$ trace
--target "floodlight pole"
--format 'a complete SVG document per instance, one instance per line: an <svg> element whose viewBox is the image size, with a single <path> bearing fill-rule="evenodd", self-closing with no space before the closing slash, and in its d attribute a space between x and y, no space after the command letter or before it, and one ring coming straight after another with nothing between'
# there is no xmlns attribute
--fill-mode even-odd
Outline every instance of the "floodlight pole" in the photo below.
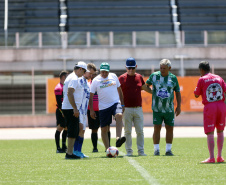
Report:
<svg viewBox="0 0 226 185"><path fill-rule="evenodd" d="M5 10L4 25L5 39L5 47L9 46L8 45L8 0L5 0Z"/></svg>

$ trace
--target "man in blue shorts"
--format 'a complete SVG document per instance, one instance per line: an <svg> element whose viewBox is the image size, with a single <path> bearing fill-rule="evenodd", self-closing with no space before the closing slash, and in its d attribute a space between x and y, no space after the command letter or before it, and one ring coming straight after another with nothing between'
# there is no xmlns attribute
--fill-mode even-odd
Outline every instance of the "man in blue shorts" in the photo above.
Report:
<svg viewBox="0 0 226 185"><path fill-rule="evenodd" d="M93 79L91 86L90 101L89 100L90 110L90 116L94 119L96 119L96 115L94 110L93 109L93 97L95 93L96 92L97 92L99 101L99 116L101 128L101 133L102 139L106 150L110 145L109 138L111 137L109 136L110 130L110 125L112 122L112 116L115 116L118 103L121 102L121 106L122 106L124 111L124 103L123 96L119 81L117 76L113 73L109 73L110 69L110 65L107 63L102 63L100 66L100 75L99 75Z"/></svg>

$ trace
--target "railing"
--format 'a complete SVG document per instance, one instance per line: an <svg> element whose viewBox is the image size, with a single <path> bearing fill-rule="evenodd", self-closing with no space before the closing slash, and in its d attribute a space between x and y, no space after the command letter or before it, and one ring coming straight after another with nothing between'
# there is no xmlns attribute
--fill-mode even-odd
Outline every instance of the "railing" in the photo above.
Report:
<svg viewBox="0 0 226 185"><path fill-rule="evenodd" d="M6 36L4 33L0 33L0 48L41 48L60 47L64 48L77 47L116 47L120 46L131 47L140 47L144 46L155 47L175 47L198 46L202 46L206 47L216 45L226 45L226 31L180 31L180 42L176 42L175 36L174 32L162 32L156 31L154 32L144 31L132 32L61 32L63 33L55 32L42 32L36 33L30 32L18 33L8 33Z"/></svg>

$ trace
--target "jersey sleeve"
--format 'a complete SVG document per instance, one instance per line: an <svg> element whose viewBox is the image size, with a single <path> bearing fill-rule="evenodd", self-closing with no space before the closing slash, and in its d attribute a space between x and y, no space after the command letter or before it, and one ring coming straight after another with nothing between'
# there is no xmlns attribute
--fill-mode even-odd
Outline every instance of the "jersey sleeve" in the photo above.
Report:
<svg viewBox="0 0 226 185"><path fill-rule="evenodd" d="M68 87L69 88L71 88L76 89L78 85L78 79L73 79L69 82Z"/></svg>
<svg viewBox="0 0 226 185"><path fill-rule="evenodd" d="M201 77L198 81L197 85L194 91L194 94L197 95L202 95L202 82Z"/></svg>
<svg viewBox="0 0 226 185"><path fill-rule="evenodd" d="M176 82L174 89L175 92L180 92L180 88L177 78L175 76L175 84Z"/></svg>
<svg viewBox="0 0 226 185"><path fill-rule="evenodd" d="M149 77L149 78L146 82L146 84L151 85L153 84L153 75L152 73Z"/></svg>
<svg viewBox="0 0 226 185"><path fill-rule="evenodd" d="M97 90L96 82L97 81L93 80L90 87L90 93L96 94L95 93Z"/></svg>
<svg viewBox="0 0 226 185"><path fill-rule="evenodd" d="M145 83L143 77L140 75L140 80L141 78L142 87Z"/></svg>

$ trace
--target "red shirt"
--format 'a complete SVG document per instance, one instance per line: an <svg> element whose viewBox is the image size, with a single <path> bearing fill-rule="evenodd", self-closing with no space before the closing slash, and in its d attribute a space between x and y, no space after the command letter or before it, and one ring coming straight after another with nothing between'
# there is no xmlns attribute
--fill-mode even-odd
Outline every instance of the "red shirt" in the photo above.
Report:
<svg viewBox="0 0 226 185"><path fill-rule="evenodd" d="M121 85L122 93L123 91L124 101L125 107L136 107L140 106L141 108L142 104L141 89L141 88L145 83L142 76L136 72L134 76L131 76L126 73L123 73L119 78L119 80Z"/></svg>
<svg viewBox="0 0 226 185"><path fill-rule="evenodd" d="M205 104L217 101L224 101L225 99L224 93L226 92L226 85L223 79L219 76L214 74L209 73L199 78L197 86L194 92L195 95L201 95L202 97L202 102L205 106Z"/></svg>
<svg viewBox="0 0 226 185"><path fill-rule="evenodd" d="M93 110L95 111L99 111L99 106L98 95L96 91L93 97ZM89 81L88 84L90 88L92 81ZM88 110L90 110L90 108L88 105Z"/></svg>

